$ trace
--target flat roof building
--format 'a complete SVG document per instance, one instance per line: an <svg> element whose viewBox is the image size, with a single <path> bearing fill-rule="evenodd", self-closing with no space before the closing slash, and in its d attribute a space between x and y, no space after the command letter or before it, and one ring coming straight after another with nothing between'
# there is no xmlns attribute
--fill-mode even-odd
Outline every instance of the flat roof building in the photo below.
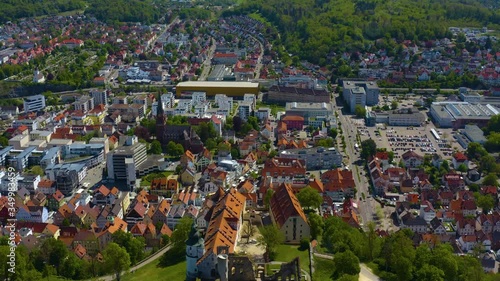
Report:
<svg viewBox="0 0 500 281"><path fill-rule="evenodd" d="M485 139L484 132L476 125L465 125L465 129L459 131L459 133L454 136L461 146L466 149L468 146L470 142L474 142L478 143L482 145L486 142L486 137Z"/></svg>
<svg viewBox="0 0 500 281"><path fill-rule="evenodd" d="M16 155L12 155L9 160L10 166L14 167L18 171L22 171L26 168L28 167L28 160L31 155L37 147L33 146L32 146L23 150L23 151Z"/></svg>
<svg viewBox="0 0 500 281"><path fill-rule="evenodd" d="M42 95L33 95L35 96L30 96L25 98L24 101L24 112L34 112L39 111L45 109L46 106L45 101L45 97Z"/></svg>
<svg viewBox="0 0 500 281"><path fill-rule="evenodd" d="M280 152L280 158L296 159L305 161L305 163L307 170L315 170L330 169L342 166L342 156L335 148L313 147L314 148L295 149L291 149Z"/></svg>
<svg viewBox="0 0 500 281"><path fill-rule="evenodd" d="M258 95L259 91L259 83L245 82L216 81L188 81L184 82L180 82L176 87L176 95L178 98L183 97L190 98L193 92L206 92L206 97L213 97L218 94L225 94L226 96L233 97L243 98L244 94L248 93Z"/></svg>
<svg viewBox="0 0 500 281"><path fill-rule="evenodd" d="M207 81L234 81L235 79L234 75L231 70L231 68L223 64L219 64L215 65L207 79Z"/></svg>
<svg viewBox="0 0 500 281"><path fill-rule="evenodd" d="M304 125L312 126L317 127L323 127L319 125L324 123L323 121L327 123L335 119L333 115L333 108L331 104L326 102L320 103L293 102L288 102L290 103L286 103L286 114L291 115L300 116L304 118Z"/></svg>
<svg viewBox="0 0 500 281"><path fill-rule="evenodd" d="M468 124L474 124L480 127L486 126L491 117L500 113L499 109L489 104L485 105L479 104L471 104L467 102L435 102L431 104L430 113L434 121L442 128L452 128L456 129L463 128Z"/></svg>
<svg viewBox="0 0 500 281"><path fill-rule="evenodd" d="M108 174L108 178L114 180L125 180L127 184L132 190L136 185L137 178L144 175L157 170L164 164L164 158L160 155L147 155L145 144L137 142L127 146L123 146L116 149L108 154L107 162Z"/></svg>
<svg viewBox="0 0 500 281"><path fill-rule="evenodd" d="M425 122L426 118L425 114L421 113L418 109L414 107L415 108L406 108L395 110L388 112L377 112L371 111L367 112L366 118L366 122L367 126L375 126L376 123L383 123L387 124L391 126L421 126Z"/></svg>
<svg viewBox="0 0 500 281"><path fill-rule="evenodd" d="M356 105L359 105L363 107L377 105L379 101L379 97L380 91L376 82L372 81L359 81L346 80L342 81L343 91L343 98L349 105L351 112L354 112Z"/></svg>
<svg viewBox="0 0 500 281"><path fill-rule="evenodd" d="M320 102L330 103L331 99L331 96L329 92L323 89L312 89L300 88L288 87L273 85L275 86L270 87L269 91L267 95L267 101L279 103L284 104L291 101L301 102L305 102L322 103Z"/></svg>

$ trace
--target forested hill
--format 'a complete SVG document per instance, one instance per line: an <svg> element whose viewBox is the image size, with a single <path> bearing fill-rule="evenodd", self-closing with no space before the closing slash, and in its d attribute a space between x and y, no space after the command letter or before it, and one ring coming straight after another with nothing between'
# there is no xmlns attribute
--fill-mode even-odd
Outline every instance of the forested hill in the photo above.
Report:
<svg viewBox="0 0 500 281"><path fill-rule="evenodd" d="M281 39L286 47L288 52L317 63L324 59L328 53L332 51L341 52L347 50L365 49L372 44L373 40L383 38L395 38L399 40L425 40L450 36L448 32L448 26L500 27L500 10L491 8L498 2L490 0L320 0L247 0L235 10L225 13L258 13L279 28L282 35Z"/></svg>
<svg viewBox="0 0 500 281"><path fill-rule="evenodd" d="M0 0L0 24L4 23L8 21L13 21L20 18L29 17L33 17L45 15L54 15L62 12L83 9L85 6L85 2L78 0Z"/></svg>
<svg viewBox="0 0 500 281"><path fill-rule="evenodd" d="M48 16L53 16L68 11L85 10L85 14L90 14L101 20L111 22L115 21L124 22L132 22L155 23L168 11L170 1L166 0L155 1L153 0L0 0L0 25L9 21L14 21L21 18L25 18L50 15Z"/></svg>
<svg viewBox="0 0 500 281"><path fill-rule="evenodd" d="M148 24L155 23L168 11L167 1L139 0L87 0L89 6L86 10L86 14L94 15L97 19L109 22L117 21L122 22L140 22Z"/></svg>

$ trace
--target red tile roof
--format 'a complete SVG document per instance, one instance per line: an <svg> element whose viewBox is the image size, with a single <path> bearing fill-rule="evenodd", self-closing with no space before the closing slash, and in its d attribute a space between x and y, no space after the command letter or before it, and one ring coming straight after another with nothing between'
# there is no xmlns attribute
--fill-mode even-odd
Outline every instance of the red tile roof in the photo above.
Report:
<svg viewBox="0 0 500 281"><path fill-rule="evenodd" d="M293 217L299 216L307 223L307 219L298 200L294 194L292 189L290 185L283 182L275 191L271 198L270 207L271 207L271 211L276 222L280 228L284 225L288 218Z"/></svg>

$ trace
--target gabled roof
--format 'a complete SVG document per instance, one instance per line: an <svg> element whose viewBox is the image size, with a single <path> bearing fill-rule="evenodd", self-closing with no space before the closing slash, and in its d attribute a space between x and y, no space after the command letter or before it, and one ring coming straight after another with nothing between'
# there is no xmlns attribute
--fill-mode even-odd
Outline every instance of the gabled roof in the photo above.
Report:
<svg viewBox="0 0 500 281"><path fill-rule="evenodd" d="M106 186L102 185L96 190L95 190L94 194L98 194L99 193L103 195L104 196L108 196L110 192L110 188L109 190Z"/></svg>
<svg viewBox="0 0 500 281"><path fill-rule="evenodd" d="M237 190L241 193L251 193L252 191L254 186L253 182L249 179L247 179L239 184Z"/></svg>
<svg viewBox="0 0 500 281"><path fill-rule="evenodd" d="M96 238L96 236L94 232L89 230L79 230L81 231L77 233L74 238L73 241L88 241L95 240Z"/></svg>
<svg viewBox="0 0 500 281"><path fill-rule="evenodd" d="M409 151L408 151L403 154L402 153L402 158L403 160L407 160L411 158L423 159L423 156L422 156L411 150Z"/></svg>
<svg viewBox="0 0 500 281"><path fill-rule="evenodd" d="M241 218L245 203L245 197L233 188L230 189L230 190L224 193L223 197L218 200L211 210L211 216L204 240L205 250L203 257L198 260L198 264L211 254L217 254L218 247L228 247L229 253L233 253L237 237L237 231L236 226Z"/></svg>
<svg viewBox="0 0 500 281"><path fill-rule="evenodd" d="M158 230L158 234L162 235L166 235L170 237L172 234L172 230L164 223L160 229Z"/></svg>
<svg viewBox="0 0 500 281"><path fill-rule="evenodd" d="M137 235L143 236L145 234L148 227L149 226L145 223L141 221L139 221L134 225L130 231L132 234Z"/></svg>
<svg viewBox="0 0 500 281"><path fill-rule="evenodd" d="M377 152L376 151L375 158L377 158L381 160L389 160L389 153L384 151L385 152L379 152L381 151Z"/></svg>
<svg viewBox="0 0 500 281"><path fill-rule="evenodd" d="M74 252L78 258L82 259L86 256L87 252L85 248L85 247L80 244L77 244L77 245L74 250Z"/></svg>
<svg viewBox="0 0 500 281"><path fill-rule="evenodd" d="M322 193L324 192L324 188L323 184L319 179L315 178L309 181L309 186L316 190L320 193Z"/></svg>
<svg viewBox="0 0 500 281"><path fill-rule="evenodd" d="M453 156L454 159L458 162L463 162L468 160L467 156L461 152L456 152Z"/></svg>
<svg viewBox="0 0 500 281"><path fill-rule="evenodd" d="M144 207L142 203L138 202L137 203L133 205L135 206L128 212L127 217L131 216L132 217L137 217L142 218L146 212L146 208Z"/></svg>
<svg viewBox="0 0 500 281"><path fill-rule="evenodd" d="M307 219L297 198L293 193L293 190L289 184L282 183L275 191L271 198L270 206L275 220L279 227L281 228L287 220L291 217L301 217L307 223Z"/></svg>

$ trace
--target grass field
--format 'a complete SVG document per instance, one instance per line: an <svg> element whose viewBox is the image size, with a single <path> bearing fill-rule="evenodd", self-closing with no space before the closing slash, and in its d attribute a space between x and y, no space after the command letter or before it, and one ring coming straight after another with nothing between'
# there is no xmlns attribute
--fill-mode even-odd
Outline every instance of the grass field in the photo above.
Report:
<svg viewBox="0 0 500 281"><path fill-rule="evenodd" d="M121 280L126 281L141 281L145 280L166 281L184 281L186 274L186 261L181 262L175 265L166 267L158 267L158 261L155 261L139 269L132 273L127 274L122 277Z"/></svg>
<svg viewBox="0 0 500 281"><path fill-rule="evenodd" d="M313 280L318 281L323 281L332 280L331 275L332 277L334 267L334 263L333 260L329 260L315 257L314 260L314 264L315 270L313 276Z"/></svg>
<svg viewBox="0 0 500 281"><path fill-rule="evenodd" d="M299 250L299 246L295 245L280 245L278 248L278 252L275 260L277 261L288 262L292 261L295 257L299 257L301 269L305 270L305 271L309 272L309 253L307 249L303 251Z"/></svg>

